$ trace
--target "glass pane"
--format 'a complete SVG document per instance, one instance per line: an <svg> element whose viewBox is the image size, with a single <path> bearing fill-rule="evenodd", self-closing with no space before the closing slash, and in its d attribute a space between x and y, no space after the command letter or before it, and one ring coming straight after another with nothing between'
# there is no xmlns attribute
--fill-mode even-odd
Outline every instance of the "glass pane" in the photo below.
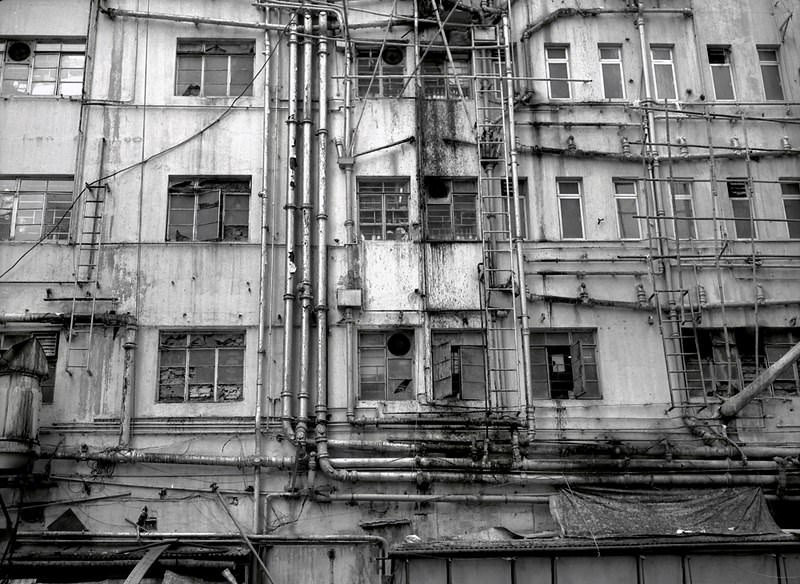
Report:
<svg viewBox="0 0 800 584"><path fill-rule="evenodd" d="M574 198L562 198L560 201L561 217L562 237L566 239L583 239L583 232L581 212L581 203L580 199Z"/></svg>
<svg viewBox="0 0 800 584"><path fill-rule="evenodd" d="M453 231L451 223L450 210L450 206L443 204L429 204L427 208L428 234L431 239L453 239Z"/></svg>
<svg viewBox="0 0 800 584"><path fill-rule="evenodd" d="M620 237L624 239L639 239L640 236L638 220L633 217L638 214L638 207L636 198L617 198L617 204L620 233Z"/></svg>
<svg viewBox="0 0 800 584"><path fill-rule="evenodd" d="M732 199L731 202L733 211L736 237L742 239L748 239L753 236L752 227L750 220L751 214L749 199Z"/></svg>
<svg viewBox="0 0 800 584"><path fill-rule="evenodd" d="M59 94L66 96L77 96L81 95L82 91L82 82L72 83L74 82L62 82L59 86Z"/></svg>
<svg viewBox="0 0 800 584"><path fill-rule="evenodd" d="M672 49L668 47L654 47L651 48L653 60L663 60L672 61Z"/></svg>
<svg viewBox="0 0 800 584"><path fill-rule="evenodd" d="M546 50L546 54L547 58L552 60L557 59L567 59L567 51L566 47L548 47Z"/></svg>
<svg viewBox="0 0 800 584"><path fill-rule="evenodd" d="M50 68L44 68L40 69L34 69L32 76L32 82L39 82L56 81L58 72L56 68L48 69Z"/></svg>
<svg viewBox="0 0 800 584"><path fill-rule="evenodd" d="M762 77L764 86L765 96L766 100L784 100L784 95L781 82L779 69L776 63L775 65L762 64L761 67Z"/></svg>
<svg viewBox="0 0 800 584"><path fill-rule="evenodd" d="M604 96L608 99L619 99L624 98L621 68L619 64L603 64L602 66L604 90Z"/></svg>
<svg viewBox="0 0 800 584"><path fill-rule="evenodd" d="M55 82L37 83L36 82L31 85L31 95L55 95L57 86Z"/></svg>
<svg viewBox="0 0 800 584"><path fill-rule="evenodd" d="M66 54L61 56L61 66L63 70L65 68L70 69L84 69L85 58L83 55L71 54Z"/></svg>
<svg viewBox="0 0 800 584"><path fill-rule="evenodd" d="M696 237L695 230L695 224L693 218L693 205L691 199L682 199L675 199L675 213L677 229L677 238L688 239Z"/></svg>
<svg viewBox="0 0 800 584"><path fill-rule="evenodd" d="M731 75L731 71L729 66L712 66L712 77L714 86L715 94L717 100L734 100L734 93Z"/></svg>
<svg viewBox="0 0 800 584"><path fill-rule="evenodd" d="M36 54L34 60L34 69L43 68L57 68L59 63L59 55L55 53L48 54Z"/></svg>
<svg viewBox="0 0 800 584"><path fill-rule="evenodd" d="M657 93L657 97L661 99L676 99L677 96L674 81L672 64L664 65L658 64L654 66Z"/></svg>
<svg viewBox="0 0 800 584"><path fill-rule="evenodd" d="M790 221L787 222L789 237L793 239L800 239L800 199L784 199L784 205L786 216Z"/></svg>
<svg viewBox="0 0 800 584"><path fill-rule="evenodd" d="M607 60L619 60L620 56L620 47L600 47L600 58Z"/></svg>
<svg viewBox="0 0 800 584"><path fill-rule="evenodd" d="M559 194L571 194L578 195L580 192L579 185L579 181L559 181L557 184Z"/></svg>

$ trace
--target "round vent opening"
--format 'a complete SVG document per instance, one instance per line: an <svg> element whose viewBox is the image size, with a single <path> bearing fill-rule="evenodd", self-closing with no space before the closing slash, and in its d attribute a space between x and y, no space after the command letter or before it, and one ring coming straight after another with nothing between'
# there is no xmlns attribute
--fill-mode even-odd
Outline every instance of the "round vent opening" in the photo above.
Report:
<svg viewBox="0 0 800 584"><path fill-rule="evenodd" d="M396 65L400 64L403 60L404 56L404 50L398 47L389 46L391 47L384 47L382 54L382 58L385 63L389 65Z"/></svg>
<svg viewBox="0 0 800 584"><path fill-rule="evenodd" d="M396 333L389 337L387 343L387 347L390 353L395 356L404 356L411 350L411 342L407 335L400 333Z"/></svg>
<svg viewBox="0 0 800 584"><path fill-rule="evenodd" d="M18 41L10 44L7 50L8 58L12 61L18 62L27 60L31 54L31 47L27 43Z"/></svg>

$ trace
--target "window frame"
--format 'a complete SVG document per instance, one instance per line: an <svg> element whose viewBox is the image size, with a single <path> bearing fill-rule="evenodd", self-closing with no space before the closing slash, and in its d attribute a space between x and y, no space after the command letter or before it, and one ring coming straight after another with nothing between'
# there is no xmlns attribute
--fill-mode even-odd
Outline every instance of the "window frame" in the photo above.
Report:
<svg viewBox="0 0 800 584"><path fill-rule="evenodd" d="M409 217L410 201L410 177L398 177L361 176L356 179L359 226L359 233L362 239L373 241L406 241L410 239L410 221ZM381 219L379 223L364 222L363 213L371 211L363 208L366 197L380 197L380 211ZM405 197L405 219L404 223L388 222L388 213L400 211L402 207L390 210L389 205L391 197ZM381 232L379 237L372 236L365 237L364 225L380 228ZM381 183L381 193L362 191L370 183L376 184ZM392 238L388 238L389 226L394 229ZM393 184L397 188L390 190L386 186ZM403 229L404 233L398 234L399 229ZM373 208L372 212L379 211Z"/></svg>
<svg viewBox="0 0 800 584"><path fill-rule="evenodd" d="M251 176L223 176L217 175L205 176L170 176L168 180L167 199L166 232L165 242L195 242L199 243L222 242L239 242L248 243L250 235L250 202L252 187ZM201 196L211 194L213 199L214 189L201 189L200 184L207 181L215 181L219 183L241 183L243 190L231 190L227 191L221 188L217 189L217 199L216 238L198 239L198 227L209 224L198 223L202 209ZM188 223L177 223L172 221L173 213L187 212L187 208L174 208L175 200L179 197L188 197L189 193L176 190L178 185L187 182L192 183L194 201L192 211L192 233L190 237L179 238L177 227L188 226ZM247 224L226 222L226 213L233 212L245 212L247 219ZM246 198L246 208L230 210L228 201L230 197L239 197ZM246 226L246 233L235 237L226 238L226 228L242 228ZM174 238L170 235L175 227L176 234Z"/></svg>
<svg viewBox="0 0 800 584"><path fill-rule="evenodd" d="M601 72L601 76L603 84L603 93L604 99L611 100L626 100L625 83L621 44L601 44L598 45L598 53ZM612 67L619 71L619 89L620 95L609 97L608 92L609 84L607 80L606 73L607 67ZM608 50L612 49L617 51L617 58L603 58L603 50Z"/></svg>
<svg viewBox="0 0 800 584"><path fill-rule="evenodd" d="M671 203L673 214L677 228L674 232L674 238L681 240L697 240L697 222L695 217L694 200L694 181L690 178L680 178L674 177L669 183L671 198ZM678 200L688 202L689 215L682 215L675 204ZM676 185L684 185L688 187L687 192L676 192ZM688 236L683 236L681 229L681 225L687 225L689 231Z"/></svg>
<svg viewBox="0 0 800 584"><path fill-rule="evenodd" d="M158 374L155 400L156 404L175 404L212 403L216 404L240 402L244 401L244 390L246 383L247 343L245 328L236 329L165 329L159 330L158 343ZM199 351L214 351L213 378L212 399L192 399L190 384L192 376L188 371L193 368L199 368L191 358L192 349ZM183 399L170 399L162 398L162 388L166 386L178 386L178 383L164 383L164 370L171 369L179 369L178 365L164 364L166 352L184 353L183 366ZM238 385L234 383L224 383L220 381L220 367L238 367L241 381L239 385L238 396L232 399L224 399L221 385ZM230 346L192 346L192 335L199 336L211 335L236 337L241 344ZM220 365L220 351L234 351L240 353L240 364L232 365ZM165 337L185 336L185 345L170 347L165 344ZM208 385L195 383L194 385Z"/></svg>
<svg viewBox="0 0 800 584"><path fill-rule="evenodd" d="M734 80L731 48L730 45L707 45L706 50L706 56L708 61L715 101L736 101L736 88ZM720 86L717 81L724 81L729 85L730 91L729 96L720 96ZM721 55L724 60L720 63L712 62L712 52ZM719 77L724 74L726 77Z"/></svg>
<svg viewBox="0 0 800 584"><path fill-rule="evenodd" d="M23 241L27 242L50 241L69 241L72 215L74 184L74 177L63 175L0 175L0 241ZM16 233L21 227L39 225L37 236L29 238L19 237ZM45 189L22 190L26 182L45 182ZM26 202L23 198L39 194L41 203L38 207L25 207L34 201ZM69 188L50 190L50 182L57 183L70 183ZM39 220L19 220L24 217L27 211L34 218L38 216ZM2 186L3 182L14 183L13 191ZM51 195L60 197L62 201L52 201ZM8 237L4 236L4 226L8 224ZM7 213L8 222L2 219Z"/></svg>
<svg viewBox="0 0 800 584"><path fill-rule="evenodd" d="M4 38L0 39L0 95L7 97L25 96L29 97L82 98L86 65L86 38L61 38L23 39ZM27 75L25 79L25 91L5 92L6 81L20 81L6 78L9 66L27 66ZM20 61L13 61L8 58L7 49L10 43L23 42L31 46L31 52L29 57ZM37 57L53 56L58 55L56 66L45 66L37 67ZM82 56L82 65L78 67L65 66L65 57L75 57ZM48 79L36 80L36 71L42 72L46 70L55 70L54 79ZM53 91L48 93L34 93L35 83L43 87L49 83L53 83ZM62 79L64 71L80 71L80 80ZM73 86L77 91L66 93L62 91L67 86ZM51 47L59 44L59 48L38 48L41 47Z"/></svg>
<svg viewBox="0 0 800 584"><path fill-rule="evenodd" d="M779 182L781 189L781 196L784 215L786 222L788 238L793 240L800 239L800 178L779 178ZM797 207L797 216L791 218L787 205L790 201L795 203Z"/></svg>
<svg viewBox="0 0 800 584"><path fill-rule="evenodd" d="M640 241L642 237L641 219L637 218L639 214L639 189L638 180L634 178L614 178L612 182L614 186L614 192L615 208L617 220L618 235L620 240L625 241ZM624 228L623 215L630 215L630 213L622 213L620 206L620 201L634 201L634 212L632 218L636 227L637 237L626 237L623 232ZM623 184L631 184L633 188L633 193L619 193L619 186Z"/></svg>
<svg viewBox="0 0 800 584"><path fill-rule="evenodd" d="M737 240L749 240L758 238L758 227L755 219L753 194L751 188L751 183L747 178L733 177L725 178L726 189L731 210L731 216L730 220L733 225L734 238ZM747 205L747 216L737 217L737 210L741 211L745 207L734 203L740 201L746 201ZM737 192L735 197L732 189L732 185L743 185L744 196L740 196ZM746 221L749 236L741 236L739 227Z"/></svg>
<svg viewBox="0 0 800 584"><path fill-rule="evenodd" d="M675 62L674 45L666 45L652 44L649 46L651 61L651 71L653 78L653 82L655 90L655 96L657 100L677 101L678 97L678 88L675 67ZM663 96L661 91L665 88L659 87L658 78L656 71L656 66L661 67L669 67L671 75L671 79L673 92L672 96ZM653 53L657 50L669 50L669 59L657 59Z"/></svg>
<svg viewBox="0 0 800 584"><path fill-rule="evenodd" d="M397 98L403 95L403 87L406 81L405 58L406 47L395 44L389 45L393 48L398 48L404 52L404 56L399 64L392 65L383 60L383 46L363 45L356 44L355 62L357 79L356 84L357 97L366 98ZM367 71L366 76L362 71L362 61L369 61L363 71ZM372 79L372 74L376 65L378 69L375 78ZM392 77L400 74L402 78Z"/></svg>
<svg viewBox="0 0 800 584"><path fill-rule="evenodd" d="M536 399L601 400L603 396L600 386L597 329L585 328L548 328L544 329L532 329L530 337L530 359L533 381L532 395ZM564 395L554 396L553 383L565 381L551 378L555 372L551 368L553 362L552 357L559 355L566 357L565 349L569 351L569 372L572 378L572 388ZM543 372L542 367L546 368L547 376L539 376ZM567 374L565 358L562 365L566 368L562 373ZM588 371L593 368L593 377ZM591 341L586 341L586 337L590 337ZM555 349L551 351L547 347ZM560 342L555 341L560 338Z"/></svg>
<svg viewBox="0 0 800 584"><path fill-rule="evenodd" d="M547 76L548 98L552 100L567 100L572 99L572 89L569 81L571 73L569 60L570 44L548 44L544 46L545 65ZM555 65L564 65L566 71L564 77L555 77L551 67ZM565 93L561 91L558 92L554 91L554 83L561 87L563 83L566 95L555 95L555 93ZM564 50L564 57L553 57L550 53L551 50Z"/></svg>
<svg viewBox="0 0 800 584"><path fill-rule="evenodd" d="M480 239L481 228L479 220L480 212L479 203L478 182L477 178L471 176L451 177L425 176L425 216L426 240L433 242L444 242L448 241L465 242L474 242ZM449 234L434 235L435 230L431 225L431 207L447 207L448 216ZM471 213L467 210L458 211L456 207L457 203L454 196L466 201L469 196L473 202L473 208L472 213L474 218L471 223L464 222L456 223L458 216L467 217ZM442 183L438 187L447 190L447 195L443 197L432 197L431 192L438 180ZM457 191L455 185L465 185L471 182L471 188ZM464 230L464 235L458 236L458 229ZM472 233L466 233L469 229ZM448 202L437 202L444 200ZM431 202L432 198L436 202Z"/></svg>
<svg viewBox="0 0 800 584"><path fill-rule="evenodd" d="M359 329L357 349L358 357L358 399L362 401L409 401L416 399L416 355L415 328L396 328L391 329ZM392 353L389 347L390 341L396 335L405 336L409 342L409 348L405 353L399 354ZM382 384L381 396L371 395L364 395L365 387L369 384L375 385ZM399 368L408 370L409 376L392 377L391 367L392 363L397 364L405 363L407 365L396 365L394 373L396 375ZM373 381L367 381L366 373L372 369L375 376ZM367 353L371 353L376 362L370 363L367 358ZM392 382L400 381L392 390ZM376 342L379 336L381 341Z"/></svg>
<svg viewBox="0 0 800 584"><path fill-rule="evenodd" d="M468 51L451 48L452 62L445 51L431 50L427 53L420 63L419 68L422 96L428 99L441 100L457 100L461 98L457 87L461 86L461 94L467 99L472 98L473 92L472 87L474 74L472 54ZM434 67L439 69L431 71Z"/></svg>
<svg viewBox="0 0 800 584"><path fill-rule="evenodd" d="M176 42L175 55L174 96L179 97L226 98L252 97L254 92L255 48L256 40L251 38L178 38ZM207 83L206 77L208 57L227 56L225 94L207 94L209 85L220 85ZM236 57L249 57L250 64L248 80L243 89L233 92L232 87L243 85L242 83L233 83L234 68L232 68L232 59ZM200 59L200 78L198 83L186 82L181 82L181 72L196 71L196 69L181 69L181 57L187 58L198 55ZM225 44L247 44L249 48L223 55L208 52L208 45L220 46ZM201 44L201 51L190 51L185 46ZM189 93L195 87L197 87L197 93ZM185 90L180 86L186 85Z"/></svg>
<svg viewBox="0 0 800 584"><path fill-rule="evenodd" d="M781 64L779 47L757 45L756 48L761 76L763 94L765 101L772 101L781 102L786 100L786 97L781 69ZM765 75L765 68L774 69L775 80L777 81L777 87L780 92L780 97L770 97L768 94L768 88ZM774 54L775 60L764 60L761 52L770 52Z"/></svg>
<svg viewBox="0 0 800 584"><path fill-rule="evenodd" d="M49 405L54 403L55 390L60 340L60 330L44 328L28 329L18 329L12 328L8 330L4 329L0 330L0 356L12 346L34 336L40 343L47 357L48 371L48 377L40 381L40 386L43 405ZM9 342L9 337L17 337Z"/></svg>
<svg viewBox="0 0 800 584"><path fill-rule="evenodd" d="M448 399L467 400L485 400L487 384L486 347L482 332L478 330L463 330L439 329L431 331L431 384L434 400ZM476 376L465 373L465 367L480 368L479 381L475 381ZM467 362L466 354L478 355L481 364Z"/></svg>
<svg viewBox="0 0 800 584"><path fill-rule="evenodd" d="M582 179L578 178L573 178L565 177L556 179L556 189L559 224L559 230L560 238L565 241L586 241L586 229L583 211L582 196L583 198L583 190ZM566 237L565 232L563 202L568 200L577 200L580 220L581 234L577 237ZM577 184L578 193L562 193L562 185L572 183Z"/></svg>

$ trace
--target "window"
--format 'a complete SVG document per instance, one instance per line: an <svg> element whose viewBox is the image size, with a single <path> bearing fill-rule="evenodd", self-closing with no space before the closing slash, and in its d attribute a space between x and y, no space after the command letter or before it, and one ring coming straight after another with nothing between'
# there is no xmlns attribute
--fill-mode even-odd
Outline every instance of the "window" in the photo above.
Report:
<svg viewBox="0 0 800 584"><path fill-rule="evenodd" d="M693 184L691 180L682 180L678 179L671 182L671 189L673 197L674 213L676 229L676 237L679 239L696 239L696 229L694 216L693 199Z"/></svg>
<svg viewBox="0 0 800 584"><path fill-rule="evenodd" d="M584 233L582 213L581 192L581 184L580 180L574 180L562 179L557 181L557 192L559 209L561 236L564 239L584 239Z"/></svg>
<svg viewBox="0 0 800 584"><path fill-rule="evenodd" d="M1 95L68 96L81 96L82 92L85 60L85 41L79 40L0 40L0 75L2 82L0 91Z"/></svg>
<svg viewBox="0 0 800 584"><path fill-rule="evenodd" d="M569 99L571 96L570 86L568 81L569 75L568 47L564 46L551 46L545 48L545 55L547 71L549 97L552 99Z"/></svg>
<svg viewBox="0 0 800 584"><path fill-rule="evenodd" d="M607 99L624 99L625 95L621 53L621 46L617 45L611 46L605 46L601 45L599 48L599 53L602 72L604 96Z"/></svg>
<svg viewBox="0 0 800 584"><path fill-rule="evenodd" d="M734 100L735 98L730 59L730 47L714 47L708 46L707 51L708 59L711 70L712 79L716 100Z"/></svg>
<svg viewBox="0 0 800 584"><path fill-rule="evenodd" d="M662 100L666 99L671 100L677 99L677 88L673 59L673 48L670 46L650 46L656 97Z"/></svg>
<svg viewBox="0 0 800 584"><path fill-rule="evenodd" d="M760 328L757 336L752 328L727 328L727 338L725 329L700 328L695 332L686 329L682 334L686 341L684 349L688 388L696 392L701 390L707 395L725 397L739 392L756 378L759 373L773 364L800 340L800 328ZM771 388L772 392L797 395L800 391L800 378L796 361L774 381Z"/></svg>
<svg viewBox="0 0 800 584"><path fill-rule="evenodd" d="M527 179L523 177L518 177L518 184L519 190L518 201L521 215L520 219L521 227L521 231L519 235L522 239L527 239L528 235L528 194ZM513 197L509 196L513 194L513 187L511 177L507 180L500 180L502 194L506 199L506 203L508 211L509 223L510 230L513 234L515 228L516 214ZM512 189L509 194L509 187Z"/></svg>
<svg viewBox="0 0 800 584"><path fill-rule="evenodd" d="M800 181L781 181L781 188L784 208L787 224L788 234L791 239L800 239Z"/></svg>
<svg viewBox="0 0 800 584"><path fill-rule="evenodd" d="M469 54L450 51L453 58L452 64L446 53L429 52L421 63L422 87L424 96L429 98L448 99L457 99L461 97L460 92L465 97L470 97L472 93L472 78L471 63Z"/></svg>
<svg viewBox="0 0 800 584"><path fill-rule="evenodd" d="M780 65L778 57L778 50L774 48L761 47L757 47L758 56L760 65L765 97L766 100L771 100L782 101L785 99L781 80L780 69Z"/></svg>
<svg viewBox="0 0 800 584"><path fill-rule="evenodd" d="M751 200L749 192L749 188L746 180L741 179L739 180L727 180L727 187L728 194L731 204L734 221L734 231L736 239L750 239L754 237L751 206Z"/></svg>
<svg viewBox="0 0 800 584"><path fill-rule="evenodd" d="M48 239L63 240L68 238L72 202L73 180L69 178L44 178L40 177L20 178L0 178L0 240L29 241L37 241L44 237Z"/></svg>
<svg viewBox="0 0 800 584"><path fill-rule="evenodd" d="M360 400L408 400L414 397L413 377L414 351L414 334L412 330L395 330L391 331L363 331L359 333L359 370Z"/></svg>
<svg viewBox="0 0 800 584"><path fill-rule="evenodd" d="M53 404L57 364L59 331L12 331L10 332L0 332L0 355L17 343L23 342L31 337L35 337L39 342L43 349L47 358L48 368L48 377L42 380L40 387L42 394L42 403L47 404Z"/></svg>
<svg viewBox="0 0 800 584"><path fill-rule="evenodd" d="M634 180L615 180L614 185L618 222L619 235L620 239L627 240L637 240L641 238L639 220L636 216L639 214L638 207L637 184Z"/></svg>
<svg viewBox="0 0 800 584"><path fill-rule="evenodd" d="M534 397L541 399L600 399L596 354L596 336L594 330L554 330L531 331L531 361Z"/></svg>
<svg viewBox="0 0 800 584"><path fill-rule="evenodd" d="M362 97L400 97L405 81L402 77L404 73L404 58L405 48L396 46L373 47L357 47L356 61L358 80L358 94Z"/></svg>
<svg viewBox="0 0 800 584"><path fill-rule="evenodd" d="M408 240L408 230L409 180L404 178L359 178L357 185L358 190L359 222L360 232L363 239L374 240Z"/></svg>
<svg viewBox="0 0 800 584"><path fill-rule="evenodd" d="M427 197L427 230L428 238L432 240L476 240L478 236L477 215L477 181L473 178L453 178L425 177L425 186Z"/></svg>
<svg viewBox="0 0 800 584"><path fill-rule="evenodd" d="M238 401L243 399L245 336L243 332L201 331L162 331L160 335L159 356L159 377L157 401L163 403L202 402L217 402Z"/></svg>
<svg viewBox="0 0 800 584"><path fill-rule="evenodd" d="M451 398L484 400L486 395L485 366L484 356L485 348L481 333L476 332L449 333L445 332L433 332L431 342L432 351L433 393L435 399Z"/></svg>
<svg viewBox="0 0 800 584"><path fill-rule="evenodd" d="M248 226L250 183L249 179L239 178L209 177L211 178L171 178L169 185L169 199L167 241L247 241L249 230Z"/></svg>
<svg viewBox="0 0 800 584"><path fill-rule="evenodd" d="M180 96L226 97L251 96L254 59L254 41L229 40L225 41L203 40L178 40L177 53L175 95Z"/></svg>

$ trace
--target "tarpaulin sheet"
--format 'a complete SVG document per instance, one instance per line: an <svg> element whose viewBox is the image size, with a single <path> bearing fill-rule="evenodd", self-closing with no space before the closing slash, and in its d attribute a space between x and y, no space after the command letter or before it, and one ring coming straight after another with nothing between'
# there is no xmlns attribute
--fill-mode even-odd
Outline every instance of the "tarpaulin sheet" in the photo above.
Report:
<svg viewBox="0 0 800 584"><path fill-rule="evenodd" d="M564 490L550 499L551 513L558 523L564 536L579 537L614 537L715 534L722 535L749 535L782 533L769 513L762 491L758 488L731 488L722 489L646 491L602 489Z"/></svg>

